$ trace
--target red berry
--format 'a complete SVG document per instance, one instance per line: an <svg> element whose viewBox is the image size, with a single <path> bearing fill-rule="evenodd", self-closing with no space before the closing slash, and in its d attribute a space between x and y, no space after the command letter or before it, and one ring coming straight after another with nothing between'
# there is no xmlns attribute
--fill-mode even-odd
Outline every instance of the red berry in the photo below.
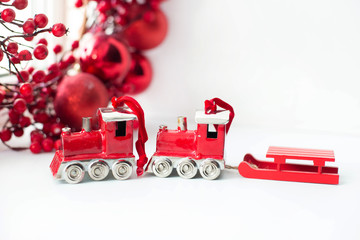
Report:
<svg viewBox="0 0 360 240"><path fill-rule="evenodd" d="M46 76L44 71L40 70L36 71L33 75L32 78L35 83L40 83L44 81L45 77Z"/></svg>
<svg viewBox="0 0 360 240"><path fill-rule="evenodd" d="M47 136L51 131L51 125L53 125L49 122L47 122L43 124L43 128L42 130Z"/></svg>
<svg viewBox="0 0 360 240"><path fill-rule="evenodd" d="M31 95L24 97L24 98L27 104L28 102L29 104L33 102L34 98L34 96L32 95Z"/></svg>
<svg viewBox="0 0 360 240"><path fill-rule="evenodd" d="M32 142L30 146L30 151L35 154L36 154L40 153L42 148L40 142L36 141L34 142Z"/></svg>
<svg viewBox="0 0 360 240"><path fill-rule="evenodd" d="M10 123L14 125L18 124L19 122L20 116L21 115L14 110L15 109L10 109L8 113Z"/></svg>
<svg viewBox="0 0 360 240"><path fill-rule="evenodd" d="M44 14L39 14L35 15L35 16L34 20L37 27L42 28L46 27L46 26L48 23L48 19L46 15Z"/></svg>
<svg viewBox="0 0 360 240"><path fill-rule="evenodd" d="M48 138L44 139L41 143L42 147L45 152L48 152L52 151L54 143L52 139L51 138Z"/></svg>
<svg viewBox="0 0 360 240"><path fill-rule="evenodd" d="M34 67L30 67L26 70L30 73L28 74L32 74L34 70Z"/></svg>
<svg viewBox="0 0 360 240"><path fill-rule="evenodd" d="M15 18L16 15L14 10L9 8L5 9L1 12L1 18L6 22L12 22Z"/></svg>
<svg viewBox="0 0 360 240"><path fill-rule="evenodd" d="M39 112L34 115L34 119L36 122L43 123L43 124L47 122L49 118L47 114L44 112Z"/></svg>
<svg viewBox="0 0 360 240"><path fill-rule="evenodd" d="M17 137L21 137L24 133L23 129L21 128L15 128L13 132L13 134Z"/></svg>
<svg viewBox="0 0 360 240"><path fill-rule="evenodd" d="M77 0L75 4L75 7L78 8L82 7L83 5L83 1L81 0Z"/></svg>
<svg viewBox="0 0 360 240"><path fill-rule="evenodd" d="M10 42L7 46L7 51L12 54L16 54L18 50L18 44L15 42Z"/></svg>
<svg viewBox="0 0 360 240"><path fill-rule="evenodd" d="M37 130L33 130L30 134L31 141L32 143L35 142L40 142L44 139L44 135L39 131Z"/></svg>
<svg viewBox="0 0 360 240"><path fill-rule="evenodd" d="M20 52L17 57L18 57L20 61L27 61L32 60L32 56L30 52L27 50L24 50L20 51Z"/></svg>
<svg viewBox="0 0 360 240"><path fill-rule="evenodd" d="M56 23L58 24L54 24L51 31L52 31L52 34L57 37L62 37L67 31L65 25L61 23Z"/></svg>
<svg viewBox="0 0 360 240"><path fill-rule="evenodd" d="M72 45L72 50L74 50L78 48L79 46L79 40L78 42L77 40L73 42Z"/></svg>
<svg viewBox="0 0 360 240"><path fill-rule="evenodd" d="M39 98L36 103L36 107L39 109L44 109L46 107L46 103L45 99L41 98Z"/></svg>
<svg viewBox="0 0 360 240"><path fill-rule="evenodd" d="M33 92L32 93L33 89L30 83L23 83L20 88L20 93L25 97L31 96Z"/></svg>
<svg viewBox="0 0 360 240"><path fill-rule="evenodd" d="M30 36L29 37L25 37L23 38L27 41L32 41L34 38L34 36Z"/></svg>
<svg viewBox="0 0 360 240"><path fill-rule="evenodd" d="M60 53L62 50L62 46L61 45L57 45L53 48L53 52L56 54Z"/></svg>
<svg viewBox="0 0 360 240"><path fill-rule="evenodd" d="M57 63L55 63L51 64L48 68L48 71L51 72L55 72L55 73L59 72L59 68Z"/></svg>
<svg viewBox="0 0 360 240"><path fill-rule="evenodd" d="M54 149L56 150L60 150L62 145L62 143L60 139L59 139L55 141L54 145Z"/></svg>
<svg viewBox="0 0 360 240"><path fill-rule="evenodd" d="M75 57L71 54L67 56L64 58L64 61L70 65L74 63L75 63Z"/></svg>
<svg viewBox="0 0 360 240"><path fill-rule="evenodd" d="M59 123L55 123L51 125L51 133L55 136L59 136L61 133L63 126L63 125Z"/></svg>
<svg viewBox="0 0 360 240"><path fill-rule="evenodd" d="M16 99L16 101L15 99L13 108L17 113L22 114L24 111L25 113L26 107L27 109L26 102L24 99L20 98Z"/></svg>
<svg viewBox="0 0 360 240"><path fill-rule="evenodd" d="M112 7L110 2L108 1L101 1L97 6L97 10L101 13L106 13L106 11L110 10Z"/></svg>
<svg viewBox="0 0 360 240"><path fill-rule="evenodd" d="M30 75L28 71L24 70L22 70L21 72L20 70L20 75L18 73L17 77L19 82L25 82L29 80ZM21 75L21 77L19 76Z"/></svg>
<svg viewBox="0 0 360 240"><path fill-rule="evenodd" d="M3 129L0 133L0 137L3 142L9 141L11 138L12 132L8 129Z"/></svg>
<svg viewBox="0 0 360 240"><path fill-rule="evenodd" d="M34 53L33 51L35 58L36 58L40 60L42 60L46 58L48 54L48 50L46 46L42 44L40 44L34 49Z"/></svg>
<svg viewBox="0 0 360 240"><path fill-rule="evenodd" d="M19 125L24 128L24 127L28 127L31 123L31 121L29 117L22 116L19 121Z"/></svg>
<svg viewBox="0 0 360 240"><path fill-rule="evenodd" d="M67 63L63 61L62 61L60 62L59 63L59 68L62 70L66 69L68 67L68 63Z"/></svg>
<svg viewBox="0 0 360 240"><path fill-rule="evenodd" d="M33 34L35 30L35 23L33 19L28 19L23 25L23 29L24 33L31 34Z"/></svg>
<svg viewBox="0 0 360 240"><path fill-rule="evenodd" d="M46 39L44 38L43 38L39 40L37 44L42 44L46 46L48 45L48 43Z"/></svg>
<svg viewBox="0 0 360 240"><path fill-rule="evenodd" d="M21 63L20 62L20 60L16 57L11 57L10 59L12 63L17 64Z"/></svg>
<svg viewBox="0 0 360 240"><path fill-rule="evenodd" d="M12 4L16 9L20 10L25 9L28 5L28 0L15 0Z"/></svg>

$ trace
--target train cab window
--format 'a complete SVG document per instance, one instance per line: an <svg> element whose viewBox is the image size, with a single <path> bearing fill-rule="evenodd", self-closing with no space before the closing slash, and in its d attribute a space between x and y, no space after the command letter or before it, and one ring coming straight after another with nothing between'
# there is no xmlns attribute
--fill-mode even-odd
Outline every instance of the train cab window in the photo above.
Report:
<svg viewBox="0 0 360 240"><path fill-rule="evenodd" d="M218 134L217 129L216 130L215 125L211 124L208 124L207 127L207 138L209 138L216 139Z"/></svg>
<svg viewBox="0 0 360 240"><path fill-rule="evenodd" d="M116 133L115 131L116 137L121 137L126 136L126 121L118 121L120 122L116 122Z"/></svg>

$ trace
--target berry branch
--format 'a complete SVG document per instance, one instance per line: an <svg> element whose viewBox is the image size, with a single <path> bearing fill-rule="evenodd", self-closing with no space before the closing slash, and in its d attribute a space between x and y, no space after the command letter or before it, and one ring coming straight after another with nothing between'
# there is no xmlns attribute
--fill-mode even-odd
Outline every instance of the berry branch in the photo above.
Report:
<svg viewBox="0 0 360 240"><path fill-rule="evenodd" d="M47 151L51 151L54 145L54 141L58 139L62 126L51 108L56 86L67 68L61 69L57 68L57 63L50 65L46 71L31 67L24 69L20 63L28 63L34 59L43 60L48 56L49 51L47 47L48 44L45 38L40 39L36 45L26 44L19 42L19 40L31 41L37 36L50 33L56 37L62 37L69 31L62 23L58 23L46 28L48 24L48 17L44 14L36 14L33 18L29 18L24 21L17 19L14 9L20 10L25 9L28 5L28 0L0 0L0 24L4 29L1 34L0 39L0 63L8 63L7 67L1 65L0 68L6 70L9 74L2 74L0 80L0 111L7 114L7 118L1 129L0 138L4 145L14 150L19 150L21 149L12 147L7 143L13 136L18 137L22 136L25 128L32 126L36 129L31 133L31 138L33 143L29 148L34 152ZM5 78L9 79L9 76L17 76L17 82L15 83L1 80ZM4 61L4 56L6 56L7 61ZM39 122L43 127L38 127ZM8 34L4 34L7 30Z"/></svg>

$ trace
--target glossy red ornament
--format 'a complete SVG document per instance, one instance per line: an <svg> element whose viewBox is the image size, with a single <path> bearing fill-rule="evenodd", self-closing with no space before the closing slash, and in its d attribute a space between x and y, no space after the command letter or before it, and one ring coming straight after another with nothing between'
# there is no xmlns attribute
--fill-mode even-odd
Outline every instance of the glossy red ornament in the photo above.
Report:
<svg viewBox="0 0 360 240"><path fill-rule="evenodd" d="M166 17L164 13L160 10L156 10L149 13L144 14L144 17L130 24L128 28L125 30L124 35L129 45L139 50L144 50L153 48L157 46L165 39L168 29L168 25Z"/></svg>
<svg viewBox="0 0 360 240"><path fill-rule="evenodd" d="M94 35L88 32L83 38L81 44L81 49L80 64L82 71L93 74L101 79L102 81L107 82L109 81L113 84L120 86L130 67L131 59L129 52L126 46L121 42L110 35L107 35L100 33Z"/></svg>
<svg viewBox="0 0 360 240"><path fill-rule="evenodd" d="M125 79L121 88L123 93L128 94L137 94L143 91L148 87L151 82L152 76L152 68L149 60L144 56L138 53L133 53L132 56L132 61L130 70Z"/></svg>
<svg viewBox="0 0 360 240"><path fill-rule="evenodd" d="M82 117L88 117L95 116L97 108L106 107L109 101L109 97L106 89L103 83L93 75L85 73L79 73L74 76L65 76L57 88L57 93L54 102L54 108L62 123L66 124L72 128L79 130L81 129L82 121Z"/></svg>

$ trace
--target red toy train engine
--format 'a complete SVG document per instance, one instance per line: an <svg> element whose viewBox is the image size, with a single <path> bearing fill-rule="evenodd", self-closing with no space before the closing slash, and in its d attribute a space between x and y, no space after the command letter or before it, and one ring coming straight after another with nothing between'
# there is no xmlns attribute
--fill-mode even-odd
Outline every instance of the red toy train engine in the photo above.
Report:
<svg viewBox="0 0 360 240"><path fill-rule="evenodd" d="M196 175L198 170L203 178L211 180L218 178L221 172L225 168L224 153L225 136L230 126L234 113L230 105L227 104L219 99L213 99L207 102L209 105L205 107L205 111L197 111L195 118L197 125L197 130L188 130L186 117L178 117L178 130L168 130L166 126L161 125L157 137L156 151L147 167L147 172L151 172L160 177L166 177L170 175L174 168L176 168L178 175L184 178L192 178ZM230 110L216 110L216 105Z"/></svg>
<svg viewBox="0 0 360 240"><path fill-rule="evenodd" d="M135 164L135 157L133 153L133 121L138 117L130 112L128 108L102 108L98 110L99 126L99 130L91 130L91 118L83 118L83 131L71 133L69 128L63 130L62 135L62 149L57 151L50 166L53 176L57 179L63 179L70 183L78 183L82 181L86 171L93 180L103 180L112 170L112 175L117 179L127 179L132 175ZM142 170L143 164L138 164L138 175L142 174ZM145 129L142 125L140 128Z"/></svg>

